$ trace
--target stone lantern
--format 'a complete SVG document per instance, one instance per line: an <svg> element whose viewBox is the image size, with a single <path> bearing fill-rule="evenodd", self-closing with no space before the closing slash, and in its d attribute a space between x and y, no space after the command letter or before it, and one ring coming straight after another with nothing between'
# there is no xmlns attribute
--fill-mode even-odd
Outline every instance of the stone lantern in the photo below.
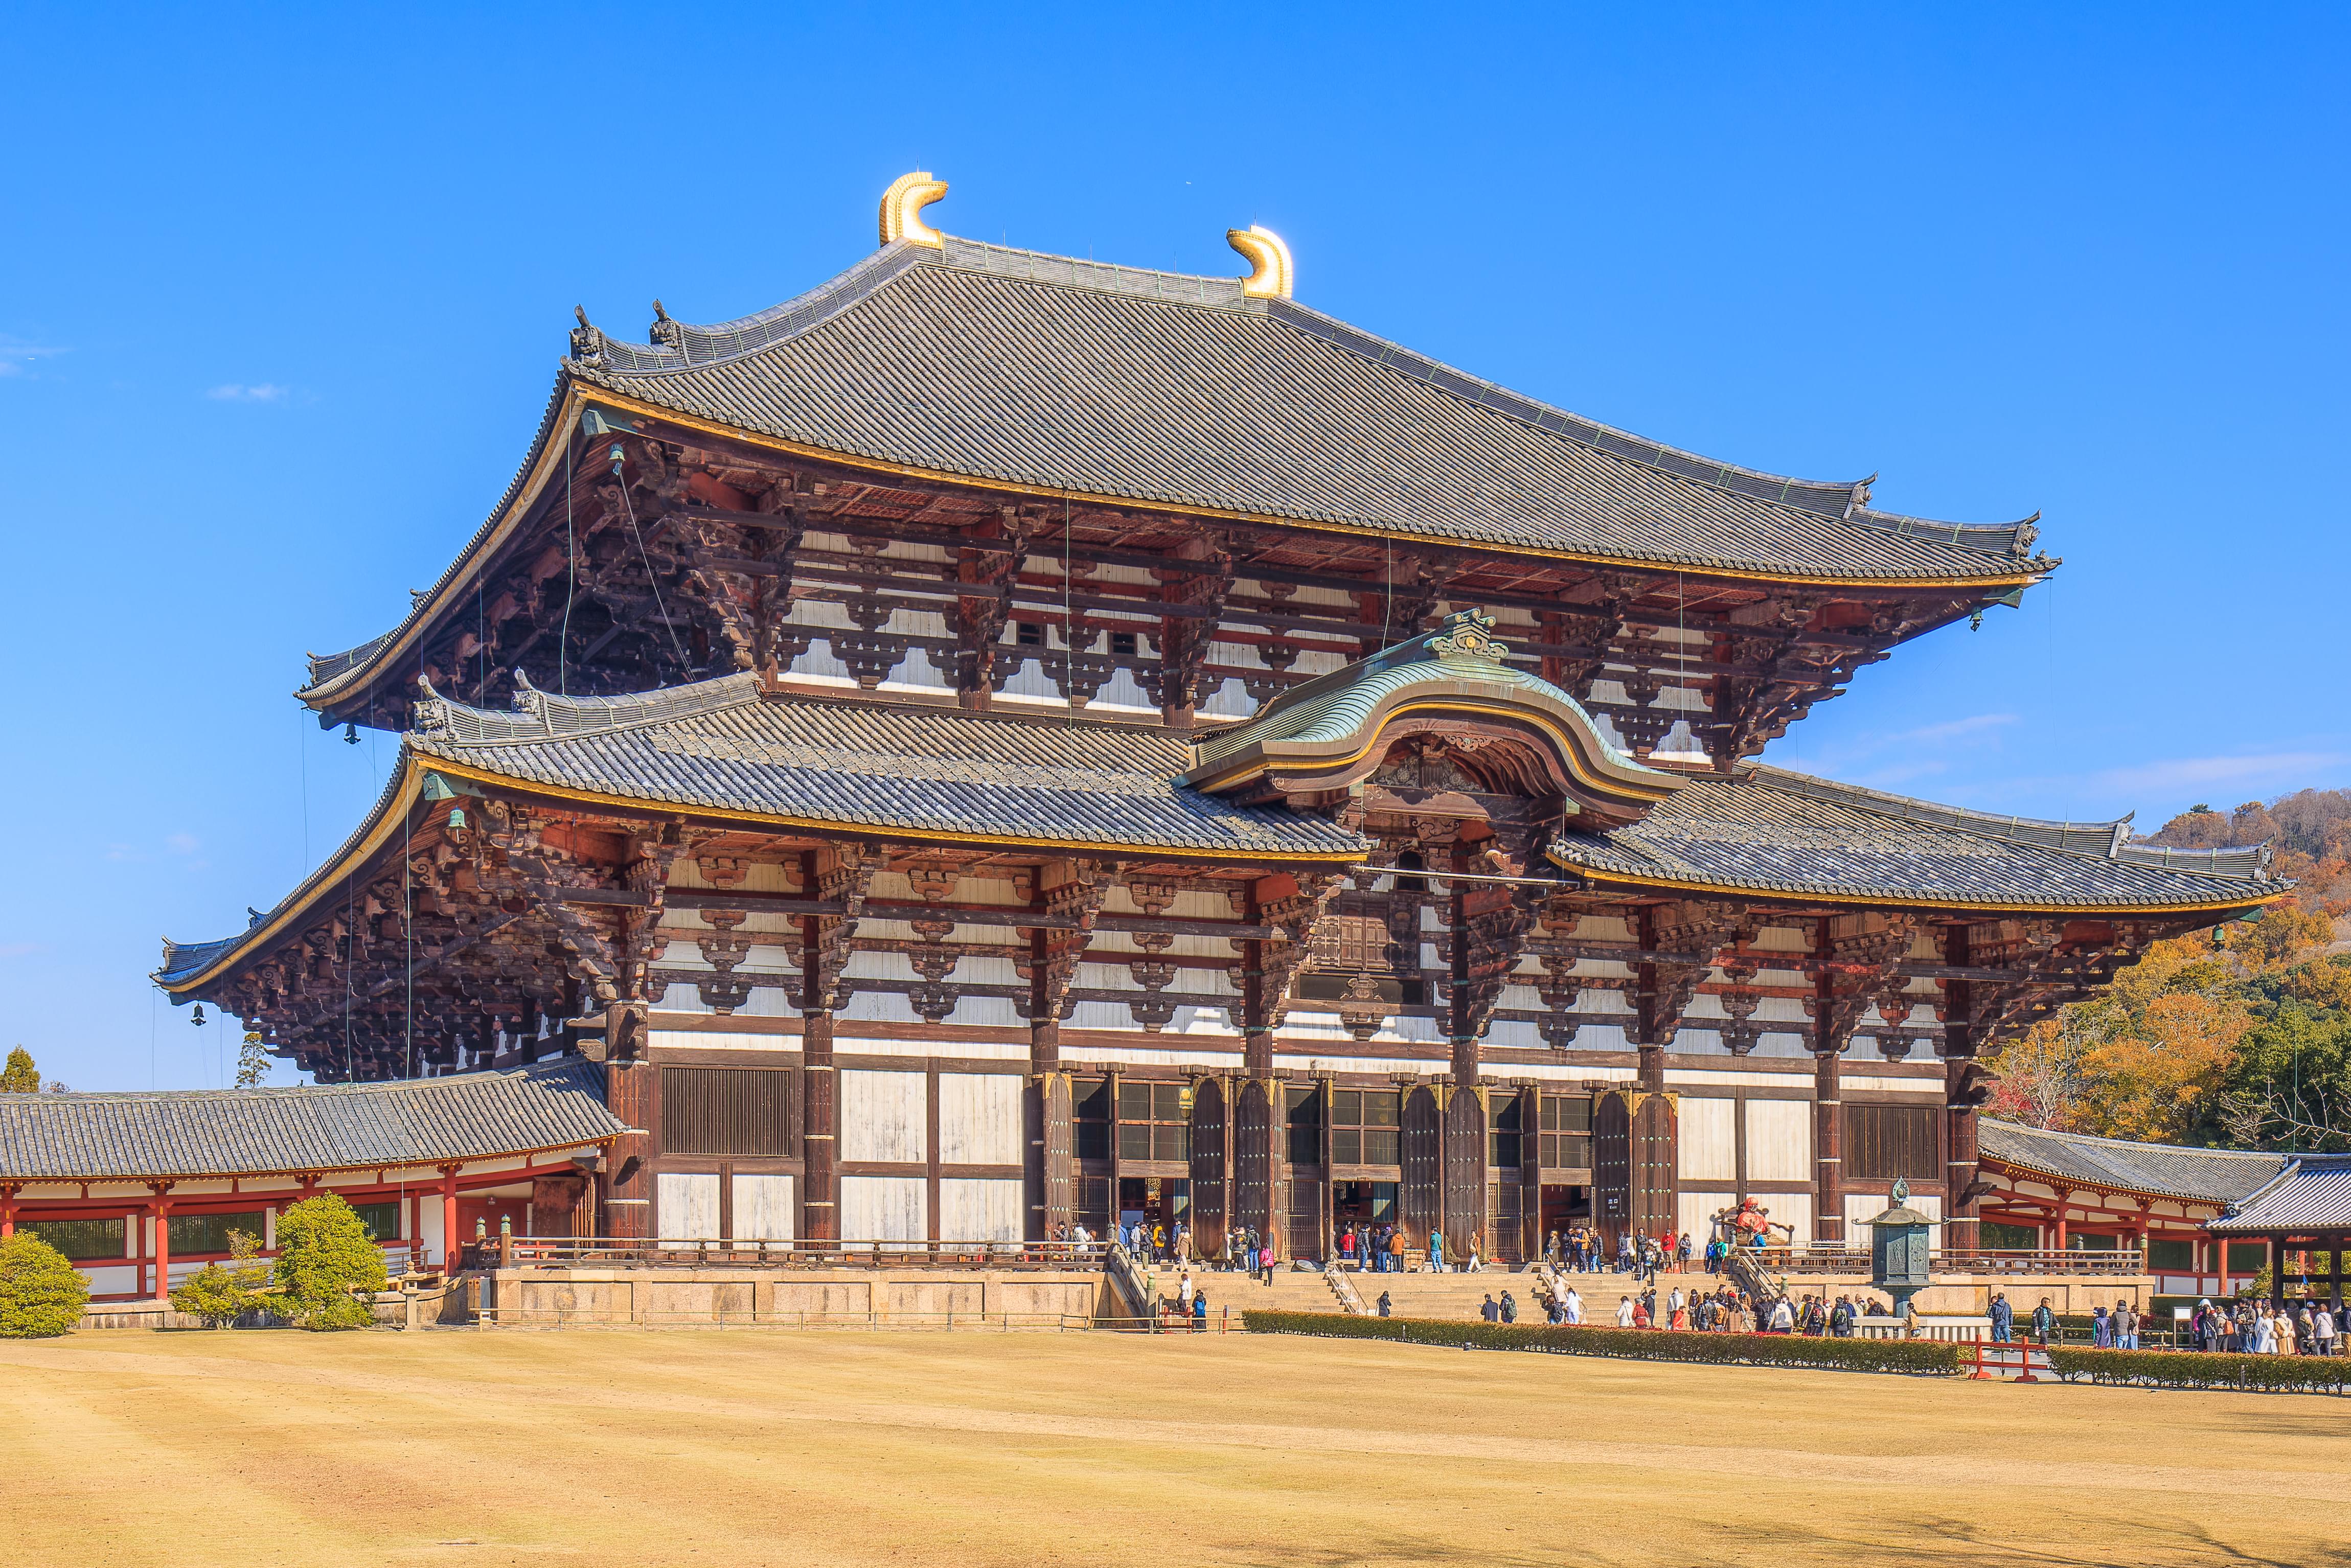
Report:
<svg viewBox="0 0 2351 1568"><path fill-rule="evenodd" d="M1873 1232L1873 1285L1892 1296L1894 1316L1904 1316L1911 1298L1929 1283L1930 1219L1907 1207L1908 1189L1906 1179L1897 1178L1891 1192L1892 1207L1869 1220Z"/></svg>

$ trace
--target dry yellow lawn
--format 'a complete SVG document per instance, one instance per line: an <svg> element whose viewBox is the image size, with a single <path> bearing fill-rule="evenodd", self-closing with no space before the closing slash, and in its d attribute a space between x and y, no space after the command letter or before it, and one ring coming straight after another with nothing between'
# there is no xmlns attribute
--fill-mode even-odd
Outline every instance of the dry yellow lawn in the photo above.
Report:
<svg viewBox="0 0 2351 1568"><path fill-rule="evenodd" d="M0 1345L0 1557L9 1565L444 1564L2116 1564L2351 1563L2351 1404L2332 1397L2220 1396L1679 1366L1295 1338L595 1331L496 1333L93 1334Z"/></svg>

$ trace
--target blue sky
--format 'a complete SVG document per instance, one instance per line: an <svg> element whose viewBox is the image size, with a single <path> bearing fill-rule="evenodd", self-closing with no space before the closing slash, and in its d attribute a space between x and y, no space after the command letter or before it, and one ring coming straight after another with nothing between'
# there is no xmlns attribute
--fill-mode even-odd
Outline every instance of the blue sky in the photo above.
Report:
<svg viewBox="0 0 2351 1568"><path fill-rule="evenodd" d="M2157 824L2184 806L2351 782L2344 666L2347 26L2340 10L2287 7L1550 7L1516 11L1191 7L1174 12L569 5L489 9L12 7L0 275L0 513L10 559L0 623L0 795L14 830L0 902L1 1038L81 1089L223 1082L235 1040L152 999L158 934L209 938L273 902L358 819L392 752L319 732L289 698L306 650L339 650L390 625L494 503L540 412L575 301L613 330L640 331L654 296L689 321L730 318L800 291L867 253L882 187L917 166L953 183L931 218L957 234L1147 266L1235 274L1225 229L1262 222L1293 246L1301 300L1538 397L1714 457L1815 478L1879 474L1878 505L1951 520L2007 520L2037 510L2064 570L2017 611L1933 635L1869 670L1771 754L1788 765L1984 809Z"/></svg>

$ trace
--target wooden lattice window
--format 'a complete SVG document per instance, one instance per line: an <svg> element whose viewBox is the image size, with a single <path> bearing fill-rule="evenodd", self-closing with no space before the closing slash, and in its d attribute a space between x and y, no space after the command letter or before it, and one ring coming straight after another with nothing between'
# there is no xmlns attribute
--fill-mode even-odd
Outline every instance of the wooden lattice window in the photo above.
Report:
<svg viewBox="0 0 2351 1568"><path fill-rule="evenodd" d="M1867 1180L1889 1180L1898 1176L1917 1180L1939 1180L1942 1176L1936 1136L1936 1110L1928 1106L1872 1105L1849 1104L1844 1108L1845 1123L1844 1169L1846 1176Z"/></svg>
<svg viewBox="0 0 2351 1568"><path fill-rule="evenodd" d="M1120 1082L1118 1098L1119 1156L1122 1161L1186 1161L1189 1156L1189 1106L1191 1091L1188 1083L1127 1081Z"/></svg>
<svg viewBox="0 0 2351 1568"><path fill-rule="evenodd" d="M661 1130L663 1149L669 1154L786 1157L798 1153L797 1073L788 1069L665 1067L661 1070Z"/></svg>
<svg viewBox="0 0 2351 1568"><path fill-rule="evenodd" d="M1334 1090L1329 1098L1333 1165L1395 1166L1400 1164L1401 1095L1397 1091Z"/></svg>
<svg viewBox="0 0 2351 1568"><path fill-rule="evenodd" d="M1592 1166L1592 1098L1587 1095L1543 1094L1540 1105L1541 1165L1547 1170L1589 1170Z"/></svg>

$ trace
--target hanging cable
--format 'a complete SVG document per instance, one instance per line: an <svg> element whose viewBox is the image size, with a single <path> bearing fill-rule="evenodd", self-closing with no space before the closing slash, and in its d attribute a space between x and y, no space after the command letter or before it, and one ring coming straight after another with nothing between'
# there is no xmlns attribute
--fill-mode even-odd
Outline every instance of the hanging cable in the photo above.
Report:
<svg viewBox="0 0 2351 1568"><path fill-rule="evenodd" d="M653 570L633 513L633 507L629 496L629 487L622 475L623 451L616 442L611 450L613 470L623 501L625 513L643 563L646 570L657 613L668 633L680 663L682 674L691 677L690 663L665 611Z"/></svg>
<svg viewBox="0 0 2351 1568"><path fill-rule="evenodd" d="M1072 695L1074 687L1074 629L1071 619L1073 561L1070 497L1064 491L1064 604L1063 631L1065 668L1062 695L1065 703L1065 722L1073 722L1076 707ZM1165 649L1162 647L1162 660L1164 671Z"/></svg>
<svg viewBox="0 0 2351 1568"><path fill-rule="evenodd" d="M573 520L576 432L567 432L565 455L566 548L567 599L559 645L559 694L568 696L568 666L569 630L577 582L576 543Z"/></svg>
<svg viewBox="0 0 2351 1568"><path fill-rule="evenodd" d="M1394 600L1393 562L1393 539L1383 535L1384 563L1383 568L1384 596L1381 646L1384 650L1391 642Z"/></svg>

